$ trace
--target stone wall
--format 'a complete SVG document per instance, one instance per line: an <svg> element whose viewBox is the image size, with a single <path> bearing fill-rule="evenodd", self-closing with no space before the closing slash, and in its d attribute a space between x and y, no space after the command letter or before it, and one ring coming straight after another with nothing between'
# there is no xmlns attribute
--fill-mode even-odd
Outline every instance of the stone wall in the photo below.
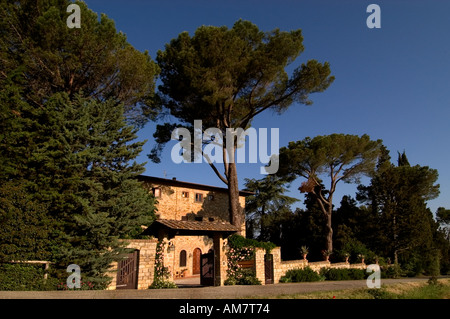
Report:
<svg viewBox="0 0 450 319"><path fill-rule="evenodd" d="M256 275L256 278L260 280L262 285L265 285L265 270L264 257L266 252L265 250L260 248L256 248L255 251L255 262L254 266Z"/></svg>
<svg viewBox="0 0 450 319"><path fill-rule="evenodd" d="M164 266L168 267L172 274L174 279L181 277L193 276L194 250L196 249L200 249L201 254L208 253L209 249L213 249L213 239L207 236L176 236L165 243L165 247ZM186 266L180 266L180 254L183 249L186 253Z"/></svg>
<svg viewBox="0 0 450 319"><path fill-rule="evenodd" d="M228 196L226 189L222 190L212 189L213 190L198 189L190 187L172 186L169 181L166 183L155 183L145 182L144 185L151 193L155 188L160 188L160 197L157 198L158 202L157 207L158 209L157 214L161 219L178 220L195 220L195 218L201 217L207 222L211 217L215 221L230 222ZM239 196L239 202L243 210L245 207L245 196ZM241 234L245 237L245 220L241 228ZM201 201L197 201L196 193L202 195Z"/></svg>
<svg viewBox="0 0 450 319"><path fill-rule="evenodd" d="M273 263L274 283L279 283L281 277L285 275L288 270L297 269L302 269L308 266L314 271L319 272L321 268L347 268L366 269L367 266L363 263L357 264L351 264L347 262L335 263L331 263L328 261L310 262L307 260L299 260L281 261L281 251L280 247L275 247L277 248L272 249L271 253L273 256ZM265 250L257 248L255 254L255 261L256 277L264 284L265 280L264 265L264 258Z"/></svg>
<svg viewBox="0 0 450 319"><path fill-rule="evenodd" d="M131 248L139 250L139 259L138 282L138 289L146 289L152 284L154 277L155 257L156 253L157 239L134 239L125 241L128 243L127 248ZM112 277L112 281L107 289L110 290L116 290L117 262L115 262L111 265L111 269L110 276Z"/></svg>

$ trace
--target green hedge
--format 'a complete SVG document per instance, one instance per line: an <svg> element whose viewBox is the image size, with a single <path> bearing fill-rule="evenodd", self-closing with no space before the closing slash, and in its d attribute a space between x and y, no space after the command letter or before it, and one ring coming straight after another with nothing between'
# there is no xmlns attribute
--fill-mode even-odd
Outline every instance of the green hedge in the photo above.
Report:
<svg viewBox="0 0 450 319"><path fill-rule="evenodd" d="M249 239L242 236L240 235L234 234L229 237L228 238L228 245L232 248L237 249L241 249L245 247L253 247L262 248L266 250L266 253L270 253L271 250L277 246L274 243L270 242L261 242L254 239Z"/></svg>
<svg viewBox="0 0 450 319"><path fill-rule="evenodd" d="M366 273L365 269L350 269L342 268L344 269L328 268L322 268L320 271L320 275L324 277L326 281L327 280L335 281L346 280L361 280L367 278L369 274Z"/></svg>
<svg viewBox="0 0 450 319"><path fill-rule="evenodd" d="M324 280L336 281L343 280L359 280L366 279L370 274L366 273L365 269L349 269L321 268L319 273L313 270L309 267L305 267L304 269L294 269L287 271L285 275L280 278L280 282L310 282Z"/></svg>
<svg viewBox="0 0 450 319"><path fill-rule="evenodd" d="M44 272L43 265L17 264L0 264L0 290L17 291L45 290L47 290L48 282L44 281Z"/></svg>
<svg viewBox="0 0 450 319"><path fill-rule="evenodd" d="M280 282L310 282L323 280L323 277L322 277L316 272L309 267L308 266L302 269L296 269L288 270L285 275L280 278Z"/></svg>

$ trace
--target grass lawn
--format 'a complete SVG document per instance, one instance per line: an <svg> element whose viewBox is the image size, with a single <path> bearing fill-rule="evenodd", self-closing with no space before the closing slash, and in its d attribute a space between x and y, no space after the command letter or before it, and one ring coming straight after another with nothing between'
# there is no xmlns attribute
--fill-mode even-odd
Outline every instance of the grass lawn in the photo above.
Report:
<svg viewBox="0 0 450 319"><path fill-rule="evenodd" d="M371 289L365 288L341 290L322 292L316 292L304 294L282 294L268 297L272 299L450 299L450 279L446 278L444 279L439 279L437 284L433 284L414 282L396 284L384 286L378 289Z"/></svg>

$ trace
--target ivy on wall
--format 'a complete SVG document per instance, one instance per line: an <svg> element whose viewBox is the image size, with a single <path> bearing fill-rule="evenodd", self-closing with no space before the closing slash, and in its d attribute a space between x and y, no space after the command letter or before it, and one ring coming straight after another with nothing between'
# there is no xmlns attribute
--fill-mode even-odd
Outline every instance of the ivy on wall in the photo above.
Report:
<svg viewBox="0 0 450 319"><path fill-rule="evenodd" d="M228 238L228 249L226 253L228 262L226 285L232 285L236 284L245 285L257 285L262 284L260 280L256 278L255 270L250 268L242 268L239 264L240 261L254 260L255 256L255 248L262 248L266 250L266 253L270 253L271 249L276 248L275 244L268 242L262 242L252 239L248 239L240 235L234 234Z"/></svg>
<svg viewBox="0 0 450 319"><path fill-rule="evenodd" d="M164 241L160 240L157 244L156 249L155 261L154 276L154 280L148 289L178 288L177 285L173 282L169 280L171 273L168 268L164 266L164 245L165 247Z"/></svg>

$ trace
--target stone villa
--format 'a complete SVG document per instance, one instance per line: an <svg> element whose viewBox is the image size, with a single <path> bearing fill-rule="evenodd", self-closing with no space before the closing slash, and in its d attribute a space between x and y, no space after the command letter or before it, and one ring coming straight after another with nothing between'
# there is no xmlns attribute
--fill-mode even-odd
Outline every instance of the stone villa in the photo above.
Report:
<svg viewBox="0 0 450 319"><path fill-rule="evenodd" d="M143 234L154 236L154 239L129 240L129 248L134 248L135 252L129 255L127 259L114 266L117 276L113 276L113 281L109 288L146 289L153 282L156 246L158 241L166 242L164 254L164 266L168 268L174 279L192 276L198 276L202 279L201 283L207 285L223 285L226 275L226 259L224 250L228 236L239 231L245 237L245 219L240 227L230 224L228 196L228 190L225 188L162 178L141 175L138 178L149 192L152 192L157 200L157 218ZM253 193L240 190L240 206L245 209L245 197ZM205 259L202 266L202 255Z"/></svg>
<svg viewBox="0 0 450 319"><path fill-rule="evenodd" d="M169 179L145 176L138 177L148 191L153 193L157 200L157 219L143 233L153 236L152 239L141 239L127 240L128 248L135 249L124 260L113 264L111 270L112 282L107 289L146 289L153 283L155 276L155 262L158 242L164 243L163 265L170 271L170 280L187 277L198 277L201 285L219 286L223 285L227 275L227 259L226 255L227 239L231 234L239 232L245 237L245 220L239 227L231 224L228 207L228 190L224 188ZM351 265L347 262L337 263L332 264L328 261L310 262L306 259L285 261L281 261L281 247L273 248L269 255L261 248L255 249L255 257L251 266L254 270L256 277L263 285L278 283L281 277L287 270L307 267L317 271L324 267L339 268L367 268L364 263ZM245 198L253 193L240 191L240 206L245 209Z"/></svg>
<svg viewBox="0 0 450 319"><path fill-rule="evenodd" d="M227 188L223 188L168 179L144 176L139 176L145 187L152 192L158 201L157 208L157 220L144 232L154 236L160 240L166 239L173 252L172 257L166 264L174 274L175 278L196 275L200 275L200 255L214 251L213 239L215 235L225 238L239 230L245 237L245 220L239 228L230 223ZM240 191L240 206L245 209L245 197L251 194L250 192Z"/></svg>

